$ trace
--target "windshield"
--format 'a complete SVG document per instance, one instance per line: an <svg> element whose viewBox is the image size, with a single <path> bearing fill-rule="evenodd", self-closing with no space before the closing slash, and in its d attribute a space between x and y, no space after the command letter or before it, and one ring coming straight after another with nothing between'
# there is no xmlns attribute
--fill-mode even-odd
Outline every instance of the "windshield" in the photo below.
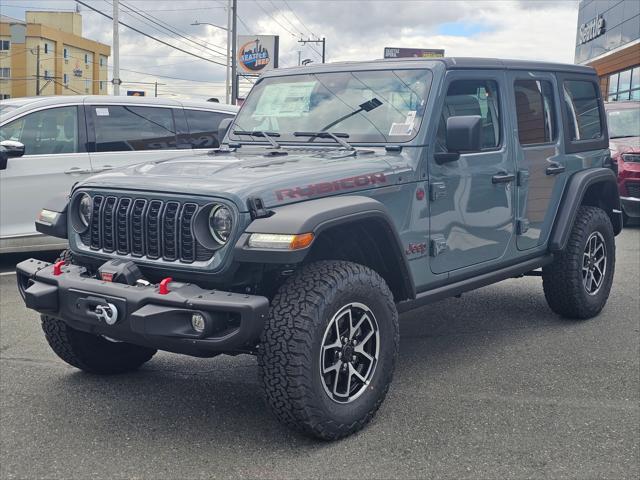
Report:
<svg viewBox="0 0 640 480"><path fill-rule="evenodd" d="M609 134L610 138L636 137L640 136L640 104L636 108L628 108L616 110L612 110L607 112Z"/></svg>
<svg viewBox="0 0 640 480"><path fill-rule="evenodd" d="M255 86L236 119L230 137L237 141L264 141L264 138L233 135L234 131L250 132L255 131L270 132L279 136L278 141L305 142L312 140L325 143L336 143L322 136L311 137L299 134L303 132L324 132L339 133L351 143L358 142L367 143L406 142L414 138L419 130L430 87L432 75L429 70L387 70L322 73L265 78Z"/></svg>

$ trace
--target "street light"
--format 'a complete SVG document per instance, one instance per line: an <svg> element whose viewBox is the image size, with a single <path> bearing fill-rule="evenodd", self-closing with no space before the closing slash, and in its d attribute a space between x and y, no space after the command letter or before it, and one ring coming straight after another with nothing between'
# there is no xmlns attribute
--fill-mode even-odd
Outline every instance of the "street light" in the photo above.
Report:
<svg viewBox="0 0 640 480"><path fill-rule="evenodd" d="M202 25L206 25L214 27L223 30L227 32L227 50L226 73L226 80L225 84L226 88L225 95L225 100L227 104L231 104L231 90L230 86L231 74L231 29L207 22L194 21L191 25L194 26Z"/></svg>

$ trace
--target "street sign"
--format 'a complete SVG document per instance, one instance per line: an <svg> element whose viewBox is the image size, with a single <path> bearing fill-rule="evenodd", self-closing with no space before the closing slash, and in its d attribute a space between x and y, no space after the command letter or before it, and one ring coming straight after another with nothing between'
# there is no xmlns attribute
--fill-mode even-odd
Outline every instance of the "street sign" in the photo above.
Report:
<svg viewBox="0 0 640 480"><path fill-rule="evenodd" d="M279 36L275 35L238 35L238 42L239 46L237 56L238 74L258 75L265 71L278 67L279 41Z"/></svg>
<svg viewBox="0 0 640 480"><path fill-rule="evenodd" d="M141 90L127 90L127 96L137 96L142 97L140 96L145 96L145 91Z"/></svg>
<svg viewBox="0 0 640 480"><path fill-rule="evenodd" d="M384 58L437 58L444 57L444 49L430 49L408 48L404 48L384 47Z"/></svg>

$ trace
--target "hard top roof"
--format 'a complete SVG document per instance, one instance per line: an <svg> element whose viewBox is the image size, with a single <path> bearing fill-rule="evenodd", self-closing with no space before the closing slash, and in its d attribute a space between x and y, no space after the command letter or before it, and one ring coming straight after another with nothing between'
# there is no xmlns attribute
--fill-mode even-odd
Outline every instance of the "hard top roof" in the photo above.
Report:
<svg viewBox="0 0 640 480"><path fill-rule="evenodd" d="M591 67L580 65L525 60L470 57L445 57L443 58L410 58L382 59L369 61L347 62L340 62L324 64L313 64L302 67L283 68L272 70L263 75L268 76L276 76L284 74L301 73L309 73L321 71L343 71L387 68L418 67L432 68L439 64L448 70L469 69L531 70L589 74L594 74L595 70Z"/></svg>

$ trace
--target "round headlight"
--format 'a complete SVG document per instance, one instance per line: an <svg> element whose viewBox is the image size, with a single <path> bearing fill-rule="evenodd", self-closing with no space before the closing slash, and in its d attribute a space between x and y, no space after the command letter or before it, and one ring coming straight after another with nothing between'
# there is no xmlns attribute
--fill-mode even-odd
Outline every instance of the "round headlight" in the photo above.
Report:
<svg viewBox="0 0 640 480"><path fill-rule="evenodd" d="M209 216L209 228L212 235L218 244L225 244L230 237L233 225L233 217L231 212L225 205L215 205L211 210Z"/></svg>
<svg viewBox="0 0 640 480"><path fill-rule="evenodd" d="M86 227L89 225L91 215L92 207L92 198L87 194L82 194L82 198L80 200L78 204L78 211L79 217L83 225Z"/></svg>

